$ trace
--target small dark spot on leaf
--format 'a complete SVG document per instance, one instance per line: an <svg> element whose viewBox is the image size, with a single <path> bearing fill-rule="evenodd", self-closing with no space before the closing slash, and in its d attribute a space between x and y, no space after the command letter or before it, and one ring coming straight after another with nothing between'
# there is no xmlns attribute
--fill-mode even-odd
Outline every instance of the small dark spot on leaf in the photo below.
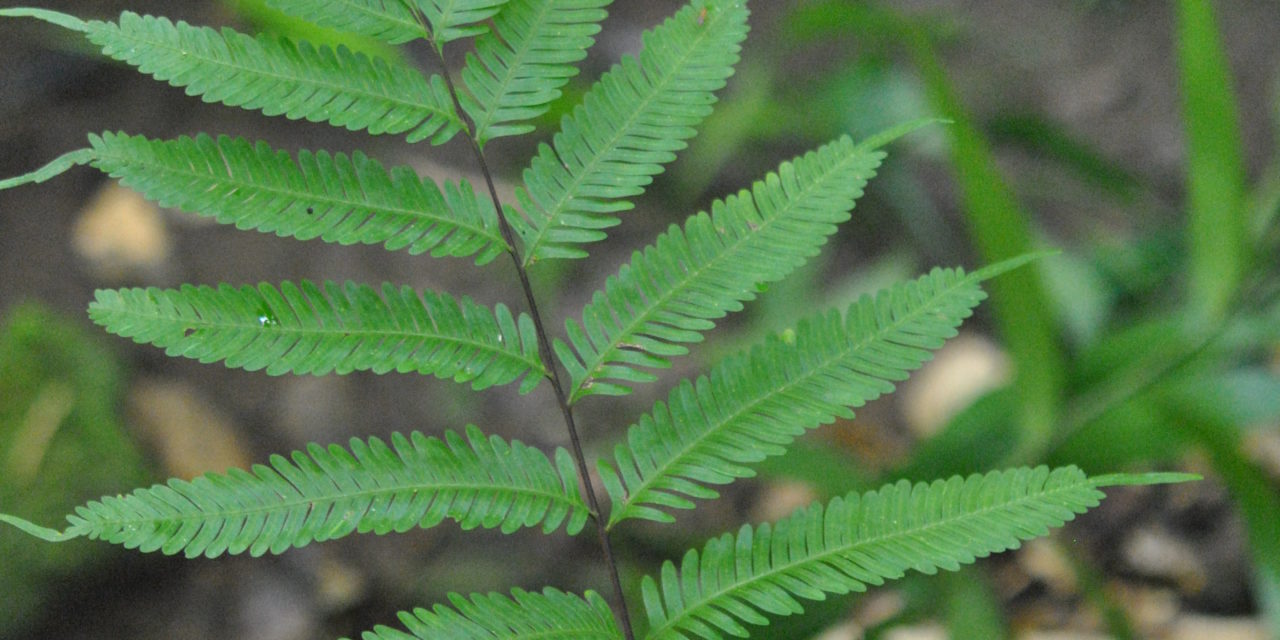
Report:
<svg viewBox="0 0 1280 640"><path fill-rule="evenodd" d="M183 334L183 338L190 337L196 332L196 328L189 328L184 329Z"/></svg>
<svg viewBox="0 0 1280 640"><path fill-rule="evenodd" d="M315 213L315 208L310 206L306 208L306 214L311 215Z"/></svg>

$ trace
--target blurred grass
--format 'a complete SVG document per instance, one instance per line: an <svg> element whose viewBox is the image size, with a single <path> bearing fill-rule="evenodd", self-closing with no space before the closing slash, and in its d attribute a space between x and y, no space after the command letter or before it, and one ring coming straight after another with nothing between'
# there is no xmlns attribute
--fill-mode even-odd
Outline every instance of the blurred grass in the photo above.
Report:
<svg viewBox="0 0 1280 640"><path fill-rule="evenodd" d="M1104 157L1089 145L1078 139L1063 127L1037 113L1016 113L996 116L985 126L993 143L1023 146L1041 158L1054 160L1061 171L1069 172L1081 178L1089 185L1126 204L1133 205L1139 202L1143 186L1136 174Z"/></svg>
<svg viewBox="0 0 1280 640"><path fill-rule="evenodd" d="M1040 269L1023 269L993 282L991 312L1018 374L1011 386L984 395L882 476L838 460L849 455L817 442L799 442L790 455L764 468L764 475L802 479L824 495L897 477L927 479L988 469L1013 462L1083 463L1093 472L1174 466L1203 451L1247 525L1261 611L1280 638L1280 495L1274 479L1247 455L1244 433L1258 424L1280 427L1280 380L1274 359L1280 351L1280 265L1253 259L1280 249L1280 161L1265 169L1253 190L1247 185L1237 106L1223 44L1209 0L1179 0L1175 7L1176 71L1180 80L1182 128L1186 135L1185 222L1181 228L1151 223L1126 239L1101 232ZM1133 221L1147 221L1165 198L1135 172L1113 162L1042 115L1020 112L979 123L960 100L935 46L955 36L946 19L899 15L886 4L826 0L795 9L788 23L793 41L818 46L855 38L858 60L836 67L807 92L838 111L838 104L819 97L839 92L870 61L892 69L893 50L915 70L931 112L905 112L904 118L933 114L953 121L939 129L947 140L946 158L972 245L984 263L1033 250L1038 245L1036 223L994 161L992 140L1027 148L1066 179L1081 180L1106 201L1134 212ZM998 623L981 579L946 579L944 601L954 637L994 637ZM1117 637L1139 637L1125 611L1105 594L1107 577L1092 567L1080 565L1081 587ZM785 135L824 139L833 127L858 128L830 114L801 120L808 129L787 126ZM793 122L802 111L793 105L791 113L770 117L773 122ZM756 104L758 113L775 113L782 107ZM845 102L845 119L858 109Z"/></svg>
<svg viewBox="0 0 1280 640"><path fill-rule="evenodd" d="M77 505L105 494L127 490L150 479L141 457L126 434L117 412L123 392L123 377L113 355L104 348L98 335L89 335L83 327L36 305L20 305L13 309L0 328L0 509L59 529L64 515ZM80 579L87 568L100 563L117 552L111 547L86 540L50 545L6 526L0 530L0 594L4 594L0 614L0 637L5 637L40 617L42 605L58 591L66 591L66 581Z"/></svg>
<svg viewBox="0 0 1280 640"><path fill-rule="evenodd" d="M1211 323L1219 321L1229 312L1250 262L1244 204L1245 174L1237 107L1226 57L1210 0L1178 0L1177 5L1177 54L1186 144L1190 302L1199 322Z"/></svg>
<svg viewBox="0 0 1280 640"><path fill-rule="evenodd" d="M968 223L971 239L986 265L1036 251L1031 218L1023 209L996 166L990 146L959 99L926 32L909 26L904 36L906 47L922 76L935 110L953 123L948 129L953 178L960 194L960 208ZM990 284L992 308L1015 370L1014 385L1020 398L1019 443L1014 456L1019 463L1039 458L1050 439L1058 416L1064 385L1065 357L1060 346L1058 326L1037 264L1005 274Z"/></svg>
<svg viewBox="0 0 1280 640"><path fill-rule="evenodd" d="M1008 628L1000 602L982 571L982 567L967 567L958 572L947 572L942 575L943 603L947 630L950 638L980 638L992 640L1001 640L1009 637Z"/></svg>
<svg viewBox="0 0 1280 640"><path fill-rule="evenodd" d="M857 37L873 51L863 56L874 60L892 50L905 51L921 79L924 113L951 121L940 127L960 201L960 209L983 265L1036 251L1039 246L1032 223L996 166L989 143L958 96L934 48L934 41L951 37L954 32L947 21L927 18L905 18L889 8L873 3L829 0L799 9L790 20L789 33L799 42L813 42L825 37ZM1049 441L1058 414L1064 382L1065 358L1061 346L1058 324L1038 264L1006 274L991 283L991 303L1000 334L1014 364L1019 402L1019 444L1014 456L1025 461L1037 458ZM856 110L859 117L848 128L883 127L888 113L907 120L921 114L896 112L879 101L880 108ZM842 84L849 73L835 73L822 84ZM864 96L869 86L864 84L860 103L877 104L876 98ZM818 113L842 113L842 108L814 109ZM814 125L814 118L792 118ZM859 69L867 63L862 59L852 68ZM773 122L787 122L789 118L773 118ZM898 102L910 104L910 99L899 98ZM883 88L895 86L881 82Z"/></svg>

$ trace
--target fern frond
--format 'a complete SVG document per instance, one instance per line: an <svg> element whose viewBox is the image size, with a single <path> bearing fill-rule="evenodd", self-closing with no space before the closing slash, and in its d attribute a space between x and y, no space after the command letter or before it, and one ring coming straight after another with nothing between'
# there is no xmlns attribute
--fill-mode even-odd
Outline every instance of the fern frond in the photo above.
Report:
<svg viewBox="0 0 1280 640"><path fill-rule="evenodd" d="M404 0L264 0L267 6L300 19L323 27L373 38L392 44L400 44L429 36L413 13L412 6Z"/></svg>
<svg viewBox="0 0 1280 640"><path fill-rule="evenodd" d="M404 134L411 143L429 138L433 144L442 144L466 128L454 107L444 80L436 75L429 80L405 63L370 57L341 47L336 50L269 36L254 38L225 27L221 32L163 18L123 12L118 23L96 21L80 22L88 40L102 48L103 53L173 86L184 87L187 94L231 106L357 130L366 130L372 134ZM50 16L29 14L53 22ZM20 15L11 10L4 15Z"/></svg>
<svg viewBox="0 0 1280 640"><path fill-rule="evenodd" d="M953 570L988 555L1020 546L1021 541L1044 535L1100 502L1102 484L1074 467L1054 469L1041 466L912 485L903 481L863 495L854 494L806 509L772 526L742 527L736 535L726 534L685 555L678 571L672 562L664 564L658 581L646 576L641 589L651 628L646 640L709 639L749 636L744 624L768 624L768 616L787 616L804 610L797 599L822 600L829 594L844 594L901 577L909 569L932 575L938 568ZM1135 484L1150 480L1139 475L1125 478Z"/></svg>
<svg viewBox="0 0 1280 640"><path fill-rule="evenodd" d="M225 474L207 474L190 481L176 479L122 496L109 496L77 508L66 531L56 540L84 537L99 539L140 551L214 558L224 554L279 554L293 547L340 538L353 532L382 534L436 526L447 518L458 522L464 528L500 528L504 533L535 526L550 534L562 526L572 535L582 530L589 511L579 492L573 461L565 449L557 449L554 464L543 452L516 441L507 442L468 425L465 437L447 431L444 441L415 432L409 436L394 433L389 446L377 438L350 440L350 450L313 444L287 458L276 454L267 465L255 465L250 472L234 468ZM38 536L42 528L31 525L26 531Z"/></svg>
<svg viewBox="0 0 1280 640"><path fill-rule="evenodd" d="M477 265L485 263L507 251L491 201L478 196L468 182L446 183L443 190L405 166L389 170L358 151L352 155L302 151L295 160L286 152L273 150L265 143L223 136L215 140L207 135L167 141L152 140L116 133L90 137L94 166L160 204L211 217L237 227L305 239L315 238L342 244L383 244L387 249L459 257L476 256Z"/></svg>
<svg viewBox="0 0 1280 640"><path fill-rule="evenodd" d="M572 378L571 400L588 395L630 393L630 386L608 381L647 382L656 377L639 367L668 367L668 358L688 352L682 344L702 340L702 332L714 327L712 320L742 309L742 302L754 299L757 285L780 280L814 255L841 223L849 219L850 210L884 157L884 152L856 145L847 136L784 165L751 188L712 205L710 213L695 214L682 229L674 225L607 282L603 291L597 292L583 311L581 324L571 319L565 323L572 350L558 340L554 348Z"/></svg>
<svg viewBox="0 0 1280 640"><path fill-rule="evenodd" d="M695 128L712 110L716 91L724 86L738 60L739 45L747 34L747 10L742 0L705 0L706 15L688 5L658 27L643 34L643 51L635 58L627 57L601 78L571 115L565 117L551 145L541 145L515 195L520 209L508 208L504 213L524 243L524 265L550 258L581 258L587 254L578 245L603 239L603 230L619 222L612 214L632 208L631 198L639 194L696 132Z"/></svg>
<svg viewBox="0 0 1280 640"><path fill-rule="evenodd" d="M904 379L932 355L985 296L979 285L983 272L967 276L960 270L935 269L928 275L853 303L843 318L834 310L801 321L786 337L772 337L748 352L728 358L694 383L685 380L628 431L626 444L615 447L616 466L600 462L601 479L614 502L609 527L631 517L667 522L674 518L660 508L689 509L695 505L688 498L715 498L719 494L707 485L722 485L754 474L748 465L781 453L797 436L839 417L852 418L850 410L894 389L893 382Z"/></svg>
<svg viewBox="0 0 1280 640"><path fill-rule="evenodd" d="M495 593L473 594L468 598L457 594L448 595L452 607L437 603L431 611L420 607L412 612L400 612L399 617L407 632L382 625L361 635L363 640L514 640L521 638L533 638L563 640L618 640L622 638L608 604L596 592L588 591L581 597L546 587L540 594L514 589L511 597Z"/></svg>
<svg viewBox="0 0 1280 640"><path fill-rule="evenodd" d="M474 55L469 53L461 75L470 95L463 94L462 106L474 124L474 135L481 146L493 138L518 135L532 131L534 126L520 123L542 115L560 94L559 89L578 72L575 65L585 57L607 13L604 9L612 0L512 0L494 19L494 30L478 39Z"/></svg>
<svg viewBox="0 0 1280 640"><path fill-rule="evenodd" d="M179 290L143 289L99 290L89 316L112 333L166 349L167 354L210 362L223 360L228 367L267 371L268 375L346 373L354 371L415 372L468 383L477 390L523 378L520 391L527 394L547 373L538 356L533 320L521 313L518 322L501 303L492 311L468 299L428 291L419 296L410 288L384 285L381 296L370 286L349 283L344 287L328 281L321 287L305 280L299 284L284 282L278 289L268 284L236 288L225 284L216 288L185 285Z"/></svg>

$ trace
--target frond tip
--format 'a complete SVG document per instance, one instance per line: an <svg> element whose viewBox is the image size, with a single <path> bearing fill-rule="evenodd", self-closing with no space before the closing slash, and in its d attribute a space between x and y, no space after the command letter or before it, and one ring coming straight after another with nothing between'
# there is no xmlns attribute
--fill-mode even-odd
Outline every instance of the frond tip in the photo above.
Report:
<svg viewBox="0 0 1280 640"><path fill-rule="evenodd" d="M717 639L749 636L744 624L767 625L769 616L787 616L804 611L797 599L824 600L827 594L844 594L901 577L910 569L931 575L940 569L954 570L979 558L1020 546L1021 541L1041 536L1093 507L1104 497L1098 486L1186 480L1186 476L1168 474L1113 476L1093 480L1073 466L1052 470L1040 466L912 485L905 480L862 495L853 494L802 510L775 525L743 526L736 535L728 533L685 555L679 569L668 560L658 580L646 576L641 589L651 628L647 640Z"/></svg>
<svg viewBox="0 0 1280 640"><path fill-rule="evenodd" d="M462 95L462 105L474 124L476 139L482 147L491 138L523 134L534 129L527 121L546 112L551 102L560 96L560 87L578 72L575 64L584 59L607 12L602 8L612 0L511 0L493 20L494 30L478 39L474 54L468 53L461 77L470 93Z"/></svg>
<svg viewBox="0 0 1280 640"><path fill-rule="evenodd" d="M621 640L621 635L608 605L599 594L588 590L582 597L547 588L538 594L515 589L510 597L495 593L466 596L449 594L451 607L439 603L430 610L420 608L399 614L399 619L409 633L381 625L362 635L362 640L434 640L442 638L453 640L496 640L500 638L554 638L558 640Z"/></svg>
<svg viewBox="0 0 1280 640"><path fill-rule="evenodd" d="M579 245L603 239L603 230L620 222L612 214L633 208L629 199L639 195L697 132L695 128L711 113L716 91L724 87L739 58L740 43L746 38L748 13L744 0L704 0L710 12L700 25L697 10L690 4L642 37L644 47L637 57L626 57L603 76L562 124L550 145L543 144L523 175L524 186L516 191L519 208L507 207L503 212L524 243L522 259L526 267L539 260L585 257L586 253Z"/></svg>
<svg viewBox="0 0 1280 640"><path fill-rule="evenodd" d="M343 537L353 532L382 534L435 526L447 518L458 522L465 529L484 527L510 532L525 527L539 527L548 534L563 526L573 535L582 529L589 511L579 492L573 463L566 450L557 449L554 463L542 452L516 441L507 442L469 425L465 438L451 431L442 440L417 433L392 435L390 447L377 438L350 441L350 449L310 445L305 452L294 452L291 459L273 455L270 466L255 465L250 472L234 469L225 474L207 474L191 481L176 479L122 496L106 497L77 508L66 531L60 533L2 514L0 519L46 541L61 541L81 537L99 539L147 552L213 557L225 554L279 554L290 548Z"/></svg>
<svg viewBox="0 0 1280 640"><path fill-rule="evenodd" d="M207 363L222 360L228 367L267 371L268 375L346 373L357 371L420 373L467 383L477 390L521 380L520 392L529 393L547 373L538 356L533 321L523 313L517 318L501 303L491 310L468 299L427 291L420 295L409 288L384 285L381 296L370 286L349 283L343 287L329 281L322 286L304 281L280 285L199 287L187 284L178 290L144 289L98 290L89 316L112 333L166 349L169 355L190 357Z"/></svg>

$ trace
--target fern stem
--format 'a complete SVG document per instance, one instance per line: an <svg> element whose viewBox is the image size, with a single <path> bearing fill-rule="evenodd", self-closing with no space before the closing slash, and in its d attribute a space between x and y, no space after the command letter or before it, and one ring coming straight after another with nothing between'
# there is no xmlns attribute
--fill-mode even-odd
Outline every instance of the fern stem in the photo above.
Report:
<svg viewBox="0 0 1280 640"><path fill-rule="evenodd" d="M489 168L479 145L474 138L467 136L476 155L499 217L500 229L505 240L511 248L509 252L517 272L535 328L540 356L544 363L570 438L571 448L592 519L595 524L599 540L616 598L616 609L626 640L634 640L634 634L622 587L617 564L593 484L590 479L589 471L571 407L554 360L547 333L534 296L529 277L516 247L513 229L501 213L502 209Z"/></svg>
<svg viewBox="0 0 1280 640"><path fill-rule="evenodd" d="M545 325L539 310L528 273L521 258L513 229L503 214L502 204L496 190L495 182L479 141L475 138L475 127L462 107L456 87L441 50L433 46L441 71L458 116L469 124L465 138L469 141L485 181L498 219L500 231L514 264L535 329L540 356L547 370L547 377L552 387L570 438L571 448L592 520L595 524L599 542L609 574L615 597L614 609L626 640L636 640L608 531L590 475L571 406L554 359Z"/></svg>

